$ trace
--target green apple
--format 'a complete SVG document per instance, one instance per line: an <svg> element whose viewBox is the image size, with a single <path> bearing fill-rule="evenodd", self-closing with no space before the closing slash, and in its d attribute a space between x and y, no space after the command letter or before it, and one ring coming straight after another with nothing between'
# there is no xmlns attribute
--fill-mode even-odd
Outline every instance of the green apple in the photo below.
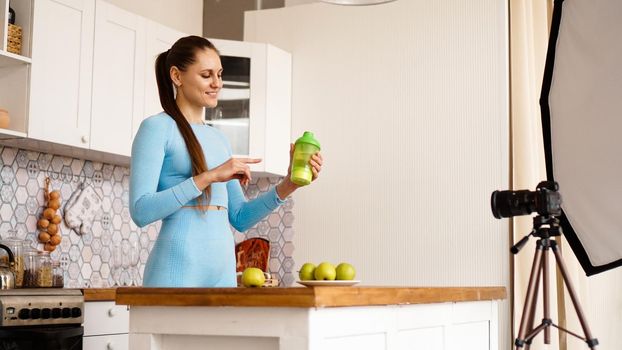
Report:
<svg viewBox="0 0 622 350"><path fill-rule="evenodd" d="M241 280L243 285L246 287L262 287L265 282L265 277L263 272L260 268L250 267L243 271Z"/></svg>
<svg viewBox="0 0 622 350"><path fill-rule="evenodd" d="M336 268L336 279L339 280L353 280L355 276L356 273L354 268L351 264L345 263L340 263Z"/></svg>
<svg viewBox="0 0 622 350"><path fill-rule="evenodd" d="M299 271L299 278L301 281L312 280L314 279L314 271L317 267L312 263L308 263L308 262L304 264L303 264Z"/></svg>
<svg viewBox="0 0 622 350"><path fill-rule="evenodd" d="M336 271L335 267L331 264L327 262L321 262L316 268L314 272L314 276L316 280L334 280L336 276Z"/></svg>

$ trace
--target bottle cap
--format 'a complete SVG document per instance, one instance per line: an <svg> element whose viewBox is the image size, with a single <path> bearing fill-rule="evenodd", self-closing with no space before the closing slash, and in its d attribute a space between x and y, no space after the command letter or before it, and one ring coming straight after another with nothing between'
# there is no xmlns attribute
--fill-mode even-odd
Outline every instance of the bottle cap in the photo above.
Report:
<svg viewBox="0 0 622 350"><path fill-rule="evenodd" d="M301 137L296 140L295 144L304 143L312 144L318 148L318 150L321 149L320 144L318 140L314 138L314 134L312 133L313 132L305 131Z"/></svg>

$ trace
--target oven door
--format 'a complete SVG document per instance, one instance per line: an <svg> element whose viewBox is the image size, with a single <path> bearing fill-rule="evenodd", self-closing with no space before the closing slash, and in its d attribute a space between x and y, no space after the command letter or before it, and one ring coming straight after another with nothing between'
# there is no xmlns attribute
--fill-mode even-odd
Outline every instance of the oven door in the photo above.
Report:
<svg viewBox="0 0 622 350"><path fill-rule="evenodd" d="M64 325L60 326L41 326L19 327L10 327L0 328L0 350L8 349L15 350L82 350L83 339L83 327L80 325Z"/></svg>

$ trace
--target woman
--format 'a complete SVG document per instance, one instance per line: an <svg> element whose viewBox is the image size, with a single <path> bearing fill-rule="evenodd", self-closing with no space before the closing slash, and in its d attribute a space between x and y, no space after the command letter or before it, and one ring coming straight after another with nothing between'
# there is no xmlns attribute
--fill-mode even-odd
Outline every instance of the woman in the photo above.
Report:
<svg viewBox="0 0 622 350"><path fill-rule="evenodd" d="M230 143L219 130L204 124L204 108L217 106L218 91L222 88L222 68L218 50L207 40L197 36L189 36L180 39L167 51L160 54L156 61L156 75L161 103L164 111L143 121L135 138L132 149L130 187L130 214L135 223L141 227L161 219L162 227L144 270L144 287L236 287L234 244L230 224L239 231L245 231L272 212L298 187L289 180L289 175L269 191L248 202L242 191L241 185L247 185L251 179L249 164L258 163L261 159L233 158ZM321 170L322 158L318 152L310 162L315 179ZM290 144L290 163L293 146Z"/></svg>

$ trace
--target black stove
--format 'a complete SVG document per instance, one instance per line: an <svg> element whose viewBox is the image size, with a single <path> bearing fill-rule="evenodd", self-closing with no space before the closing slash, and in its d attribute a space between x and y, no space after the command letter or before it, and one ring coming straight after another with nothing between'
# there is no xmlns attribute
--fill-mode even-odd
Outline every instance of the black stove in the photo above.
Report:
<svg viewBox="0 0 622 350"><path fill-rule="evenodd" d="M27 288L21 289L0 290L0 349L31 350L29 349L48 350L82 349L84 298L81 291L76 289L48 288Z"/></svg>
<svg viewBox="0 0 622 350"><path fill-rule="evenodd" d="M0 290L0 296L1 314L0 327L27 326L69 324L83 324L84 299L81 291L73 289L51 288L38 288L36 289L18 289Z"/></svg>

